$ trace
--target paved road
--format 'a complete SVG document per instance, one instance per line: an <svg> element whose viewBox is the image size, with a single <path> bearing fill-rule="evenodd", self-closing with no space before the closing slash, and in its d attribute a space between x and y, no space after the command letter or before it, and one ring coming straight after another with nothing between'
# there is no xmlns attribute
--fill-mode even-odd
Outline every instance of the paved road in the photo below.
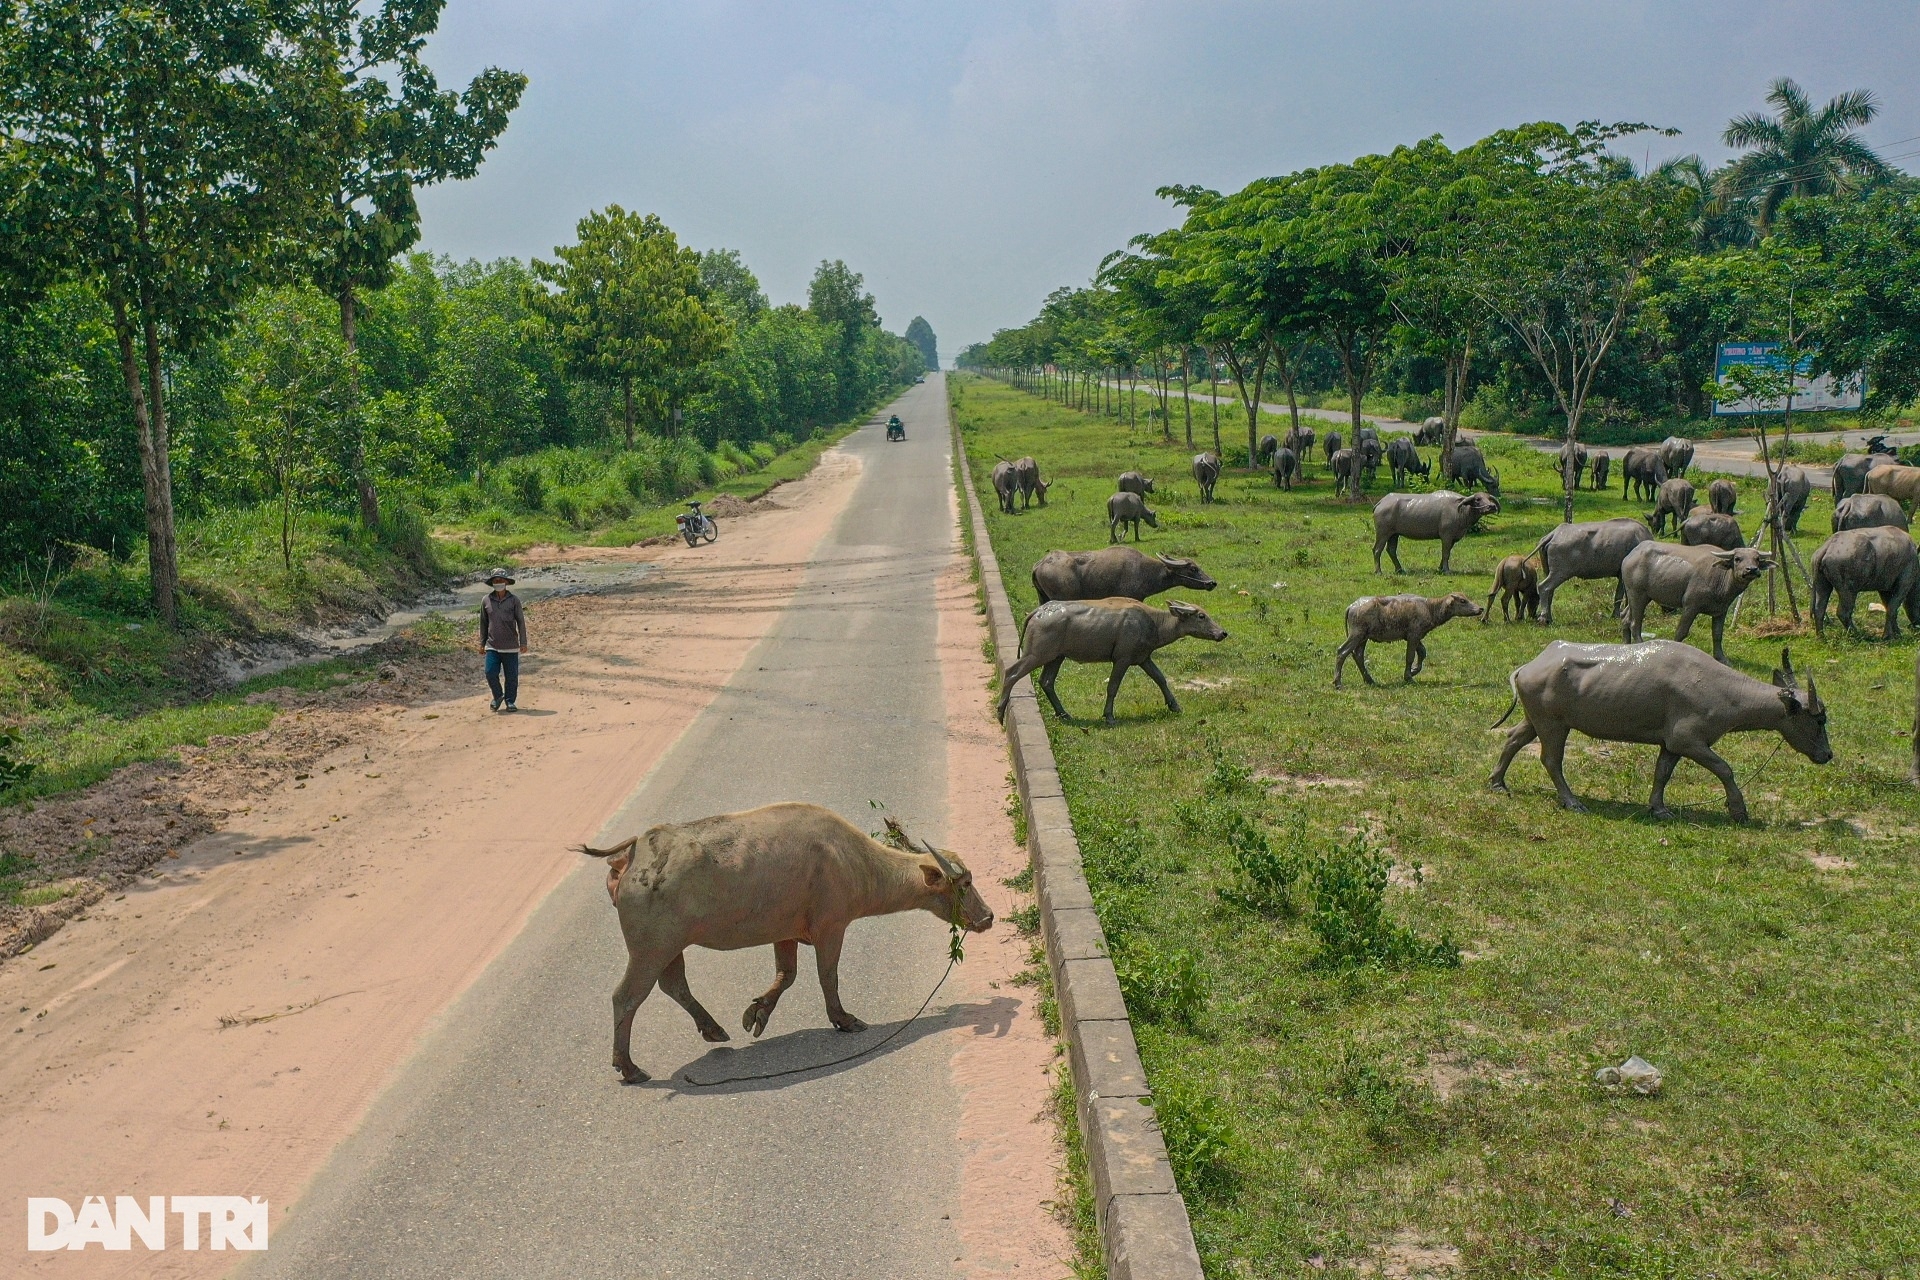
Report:
<svg viewBox="0 0 1920 1280"><path fill-rule="evenodd" d="M656 991L635 1021L634 1056L656 1079L622 1088L610 1066L610 993L625 961L599 863L582 863L407 1064L278 1230L253 1275L326 1278L568 1277L628 1275L667 1278L930 1277L952 1275L960 1162L947 1052L925 1033L947 1025L945 998L883 1051L854 1065L761 1084L693 1090L679 1080L824 1062L880 1038L916 1009L943 969L945 935L921 915L863 922L851 931L841 970L843 998L873 1029L856 1037L831 1031L804 947L800 975L763 1042L734 1049L705 1046L680 1008ZM935 578L952 550L944 386L934 375L891 407L907 422L908 442L889 445L875 426L848 439L865 468L854 499L818 552L790 609L608 827L608 839L653 824L784 799L808 799L856 816L877 799L937 840L946 821L945 717L935 645ZM771 951L688 953L693 990L736 1035L740 1010L771 981ZM498 804L513 804L513 778L500 778ZM691 601L690 609L725 609L726 601Z"/></svg>

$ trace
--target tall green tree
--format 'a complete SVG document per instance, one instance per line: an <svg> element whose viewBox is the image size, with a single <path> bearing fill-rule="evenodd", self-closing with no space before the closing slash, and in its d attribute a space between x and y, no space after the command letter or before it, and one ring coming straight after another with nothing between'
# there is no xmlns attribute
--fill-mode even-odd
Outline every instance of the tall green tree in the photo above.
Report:
<svg viewBox="0 0 1920 1280"><path fill-rule="evenodd" d="M1627 325L1648 261L1680 244L1686 233L1684 207L1671 184L1644 179L1606 148L1619 138L1647 131L1647 126L1542 123L1496 133L1473 147L1472 181L1485 189L1469 257L1474 292L1532 359L1564 417L1564 439L1575 443L1604 360ZM1575 476L1570 453L1563 471L1563 520L1573 520Z"/></svg>
<svg viewBox="0 0 1920 1280"><path fill-rule="evenodd" d="M864 278L840 260L823 260L809 284L808 309L816 320L828 327L839 384L839 412L850 412L860 391L859 360L865 332L880 326L874 297L864 291Z"/></svg>
<svg viewBox="0 0 1920 1280"><path fill-rule="evenodd" d="M640 216L613 205L579 220L576 245L555 247L557 262L533 261L533 274L546 287L531 291L532 306L548 323L568 365L579 375L617 387L621 391L626 446L633 448L636 389L662 409L670 427L693 370L722 351L732 329L724 314L710 301L702 281L700 254L679 244L673 232L655 215Z"/></svg>
<svg viewBox="0 0 1920 1280"><path fill-rule="evenodd" d="M227 0L172 0L163 6L120 0L19 0L0 13L0 135L33 177L19 204L65 250L67 266L93 283L109 310L141 459L152 602L162 619L174 621L179 576L166 397L168 360L219 330L262 271L280 237L295 234L327 183L324 159L336 149L346 118L322 0L237 5Z"/></svg>
<svg viewBox="0 0 1920 1280"><path fill-rule="evenodd" d="M528 82L524 75L487 67L460 93L442 90L421 57L426 38L434 32L446 0L387 0L375 10L341 3L330 10L336 25L332 34L347 118L327 156L330 188L303 238L311 258L310 279L338 303L341 333L350 357L357 350L357 315L362 295L391 281L395 259L418 242L420 218L414 194L417 187L471 177L501 135ZM352 403L344 420L353 440L350 462L363 523L370 527L379 522L378 493L357 408Z"/></svg>
<svg viewBox="0 0 1920 1280"><path fill-rule="evenodd" d="M1851 193L1891 175L1888 166L1856 133L1878 114L1878 100L1870 90L1856 90L1837 95L1817 110L1798 83L1784 76L1773 81L1766 96L1775 114L1751 113L1732 119L1722 137L1727 145L1747 149L1721 174L1720 190L1732 199L1752 201L1759 233L1767 235L1781 204L1790 198Z"/></svg>
<svg viewBox="0 0 1920 1280"><path fill-rule="evenodd" d="M909 324L904 334L905 339L916 347L921 353L927 371L931 372L939 370L939 365L936 336L930 325L923 317L916 315Z"/></svg>
<svg viewBox="0 0 1920 1280"><path fill-rule="evenodd" d="M714 249L700 254L700 280L709 298L723 310L736 328L744 329L769 310L770 305L757 277L747 266L738 250Z"/></svg>

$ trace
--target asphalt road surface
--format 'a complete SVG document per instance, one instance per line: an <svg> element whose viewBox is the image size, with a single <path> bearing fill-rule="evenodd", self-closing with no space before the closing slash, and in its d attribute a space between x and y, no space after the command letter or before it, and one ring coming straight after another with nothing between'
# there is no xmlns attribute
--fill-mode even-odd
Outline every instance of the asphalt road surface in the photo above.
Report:
<svg viewBox="0 0 1920 1280"><path fill-rule="evenodd" d="M823 1063L881 1039L916 1010L944 969L944 933L922 914L865 921L851 929L840 969L843 999L871 1030L850 1036L829 1028L808 950L764 1040L751 1043L739 1029L740 1012L772 979L771 950L687 953L691 986L735 1038L732 1046L706 1046L680 1007L656 990L635 1019L634 1057L655 1079L623 1088L611 1066L611 993L625 961L600 862L584 863L536 912L521 935L451 1009L292 1210L248 1275L325 1278L574 1277L624 1275L666 1278L933 1277L954 1274L960 1153L953 1140L959 1108L936 1031L949 1024L946 995L881 1051L854 1063L759 1083L696 1089L684 1081ZM936 841L946 825L945 717L936 651L935 583L954 541L944 386L936 374L889 408L906 422L908 441L889 445L880 427L864 427L843 445L865 464L857 493L811 562L790 608L602 834L606 844L653 824L790 799L815 801L878 828L875 800ZM514 804L514 778L500 777L497 803ZM727 600L693 600L690 609L724 610Z"/></svg>

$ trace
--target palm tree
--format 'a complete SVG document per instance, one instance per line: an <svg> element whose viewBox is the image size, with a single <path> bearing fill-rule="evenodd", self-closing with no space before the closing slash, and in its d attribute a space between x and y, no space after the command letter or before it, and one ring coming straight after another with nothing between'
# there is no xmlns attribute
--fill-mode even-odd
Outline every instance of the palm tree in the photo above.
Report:
<svg viewBox="0 0 1920 1280"><path fill-rule="evenodd" d="M1779 205L1789 198L1850 192L1871 181L1888 177L1892 171L1854 131L1872 120L1878 111L1878 101L1870 90L1854 90L1835 97L1816 112L1806 94L1791 78L1782 77L1772 82L1766 100L1778 110L1774 117L1754 112L1731 120L1723 136L1726 145L1748 149L1722 172L1719 190L1730 203L1748 199L1755 201L1757 230L1765 236Z"/></svg>
<svg viewBox="0 0 1920 1280"><path fill-rule="evenodd" d="M1690 154L1666 159L1652 171L1651 178L1672 184L1686 192L1689 233L1696 253L1711 253L1723 248L1748 246L1755 236L1748 213L1752 200L1731 200L1722 189L1723 174L1710 171L1698 154Z"/></svg>

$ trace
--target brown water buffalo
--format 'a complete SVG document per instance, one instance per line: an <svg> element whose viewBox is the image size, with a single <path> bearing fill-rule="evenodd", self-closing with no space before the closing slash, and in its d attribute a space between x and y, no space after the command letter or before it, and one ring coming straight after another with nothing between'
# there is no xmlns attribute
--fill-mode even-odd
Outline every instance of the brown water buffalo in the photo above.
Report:
<svg viewBox="0 0 1920 1280"><path fill-rule="evenodd" d="M1597 451L1592 455L1590 477L1591 489L1596 492L1605 490L1608 486L1611 463L1611 455L1603 451Z"/></svg>
<svg viewBox="0 0 1920 1280"><path fill-rule="evenodd" d="M1879 526L1837 532L1825 541L1812 555L1808 567L1812 598L1811 609L1817 633L1823 633L1827 603L1836 593L1838 618L1845 629L1854 630L1853 614L1857 595L1872 591L1881 595L1886 614L1884 638L1892 641L1898 634L1898 613L1905 607L1910 621L1920 629L1920 564L1913 539L1903 529Z"/></svg>
<svg viewBox="0 0 1920 1280"><path fill-rule="evenodd" d="M1135 493L1143 497L1154 493L1155 483L1153 479L1136 470L1132 470L1121 473L1116 486L1117 491Z"/></svg>
<svg viewBox="0 0 1920 1280"><path fill-rule="evenodd" d="M1423 669L1427 654L1423 637L1453 618L1482 616L1483 611L1466 596L1457 592L1436 599L1411 595L1367 597L1354 601L1345 612L1346 638L1337 651L1334 688L1341 687L1344 664L1351 656L1368 685L1376 684L1364 660L1368 643L1405 641L1406 647L1404 682L1409 683Z"/></svg>
<svg viewBox="0 0 1920 1280"><path fill-rule="evenodd" d="M1111 546L1100 550L1079 552L1051 550L1033 567L1031 578L1040 602L1124 597L1139 600L1173 589L1213 591L1218 585L1194 560L1163 555L1151 557L1131 548Z"/></svg>
<svg viewBox="0 0 1920 1280"><path fill-rule="evenodd" d="M1046 494L1052 483L1041 480L1038 462L1029 455L1018 460L1013 464L1015 477L1021 499L1021 509L1026 510L1033 499L1037 498L1039 507L1046 507Z"/></svg>
<svg viewBox="0 0 1920 1280"><path fill-rule="evenodd" d="M1623 500L1631 496L1643 499L1654 497L1669 477L1658 448L1629 448L1622 459L1623 489Z"/></svg>
<svg viewBox="0 0 1920 1280"><path fill-rule="evenodd" d="M1495 597L1499 597L1504 621L1524 620L1530 616L1538 619L1540 598L1537 575L1530 556L1508 555L1497 566L1487 604L1481 615L1482 624L1489 622Z"/></svg>
<svg viewBox="0 0 1920 1280"><path fill-rule="evenodd" d="M1208 451L1193 456L1191 467L1192 475L1199 487L1202 504L1214 502L1214 492L1221 470L1221 461L1218 455Z"/></svg>
<svg viewBox="0 0 1920 1280"><path fill-rule="evenodd" d="M1014 501L1018 491L1018 485L1013 463L1003 459L996 462L991 472L991 482L1003 513L1010 514L1014 512Z"/></svg>
<svg viewBox="0 0 1920 1280"><path fill-rule="evenodd" d="M1904 507L1911 507L1920 500L1920 468L1895 464L1875 465L1866 476L1864 492L1892 497Z"/></svg>
<svg viewBox="0 0 1920 1280"><path fill-rule="evenodd" d="M1303 424L1291 426L1283 442L1283 446L1293 451L1298 461L1303 465L1310 457L1311 450L1317 437L1312 428Z"/></svg>
<svg viewBox="0 0 1920 1280"><path fill-rule="evenodd" d="M1653 531L1657 534L1664 534L1667 518L1671 516L1676 529L1689 514L1694 505L1694 487L1690 481L1680 478L1666 480L1659 488L1655 508L1648 518Z"/></svg>
<svg viewBox="0 0 1920 1280"><path fill-rule="evenodd" d="M1703 614L1711 618L1713 658L1725 664L1723 637L1726 613L1745 590L1774 564L1771 557L1755 548L1745 547L1731 551L1702 546L1691 547L1649 541L1635 548L1623 561L1621 575L1628 611L1622 627L1624 641L1633 642L1642 639L1644 614L1652 602L1679 613L1673 640L1684 642L1695 619Z"/></svg>
<svg viewBox="0 0 1920 1280"><path fill-rule="evenodd" d="M1604 521L1561 524L1540 540L1531 553L1542 564L1540 623L1551 624L1554 595L1560 586L1571 580L1619 579L1625 557L1641 544L1651 541L1653 536L1644 522L1625 516ZM1624 596L1624 586L1617 584L1612 612L1618 615Z"/></svg>
<svg viewBox="0 0 1920 1280"><path fill-rule="evenodd" d="M1717 741L1730 732L1775 731L1816 765L1831 761L1826 710L1812 678L1802 694L1786 653L1771 685L1717 663L1692 645L1656 640L1629 645L1583 644L1555 641L1509 677L1514 698L1500 724L1520 705L1526 718L1510 731L1489 787L1504 793L1506 772L1519 751L1538 738L1541 758L1563 809L1586 811L1565 781L1564 758L1567 739L1573 729L1601 741L1659 745L1651 803L1653 817L1671 817L1663 796L1678 761L1689 758L1711 772L1724 786L1729 814L1737 823L1748 820L1748 810L1729 763L1712 749Z"/></svg>
<svg viewBox="0 0 1920 1280"><path fill-rule="evenodd" d="M690 1014L707 1042L726 1041L729 1035L696 1000L687 982L684 953L691 945L726 951L771 944L777 976L770 990L747 1005L742 1026L760 1036L782 994L795 979L799 944L814 947L819 979L831 1024L843 1031L862 1031L866 1025L844 1008L838 989L838 964L846 931L853 920L919 909L976 933L992 927L994 917L958 856L925 845L922 853L889 848L830 811L812 804L784 803L677 824L662 824L608 849L580 848L583 853L608 860L608 885L629 955L626 971L614 993L614 1066L628 1084L649 1079L629 1056L633 1016L657 984Z"/></svg>
<svg viewBox="0 0 1920 1280"><path fill-rule="evenodd" d="M1898 502L1890 496L1879 494L1854 494L1837 502L1834 507L1831 522L1831 531L1836 533L1847 529L1884 526L1905 529L1911 528L1909 518Z"/></svg>
<svg viewBox="0 0 1920 1280"><path fill-rule="evenodd" d="M1139 494L1128 492L1122 492L1111 495L1107 502L1109 521L1110 542L1119 541L1123 529L1130 526L1134 541L1140 541L1140 524L1143 520L1150 527L1158 528L1157 514L1147 508Z"/></svg>
<svg viewBox="0 0 1920 1280"><path fill-rule="evenodd" d="M1713 480L1707 487L1707 505L1716 513L1727 515L1735 514L1738 495L1738 487L1733 481L1723 478Z"/></svg>
<svg viewBox="0 0 1920 1280"><path fill-rule="evenodd" d="M1180 707L1152 654L1184 636L1223 642L1228 636L1200 607L1174 600L1164 611L1127 598L1088 601L1055 601L1039 606L1028 617L1021 641L1021 653L1006 671L996 715L1003 721L1016 683L1036 670L1040 673L1036 681L1061 719L1072 719L1055 693L1054 683L1062 662L1112 663L1103 715L1112 724L1115 698L1127 669L1137 665L1159 686L1169 710L1179 713Z"/></svg>
<svg viewBox="0 0 1920 1280"><path fill-rule="evenodd" d="M1373 509L1375 536L1373 552L1377 573L1381 572L1381 554L1384 549L1395 565L1397 574L1405 572L1396 552L1400 537L1441 542L1439 573L1450 572L1450 554L1455 543L1467 536L1480 519L1501 509L1498 500L1486 494L1461 494L1446 489L1426 494L1386 494Z"/></svg>
<svg viewBox="0 0 1920 1280"><path fill-rule="evenodd" d="M1796 532L1798 524L1810 498L1811 482L1806 472L1798 466L1785 465L1778 470L1769 487L1771 502L1787 532Z"/></svg>
<svg viewBox="0 0 1920 1280"><path fill-rule="evenodd" d="M1735 516L1716 512L1703 507L1696 507L1679 528L1680 543L1686 546L1711 546L1733 551L1746 544L1744 535Z"/></svg>

